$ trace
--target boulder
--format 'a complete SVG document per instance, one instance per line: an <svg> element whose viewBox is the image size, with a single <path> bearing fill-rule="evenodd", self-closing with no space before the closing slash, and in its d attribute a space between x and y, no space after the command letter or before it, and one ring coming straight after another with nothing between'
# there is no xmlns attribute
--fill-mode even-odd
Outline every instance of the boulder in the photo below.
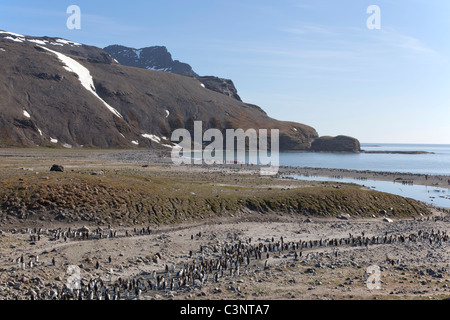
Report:
<svg viewBox="0 0 450 320"><path fill-rule="evenodd" d="M63 166L54 164L51 168L50 171L57 172L64 172L64 168Z"/></svg>
<svg viewBox="0 0 450 320"><path fill-rule="evenodd" d="M349 220L350 216L349 214L342 214L340 215L336 218L343 220Z"/></svg>

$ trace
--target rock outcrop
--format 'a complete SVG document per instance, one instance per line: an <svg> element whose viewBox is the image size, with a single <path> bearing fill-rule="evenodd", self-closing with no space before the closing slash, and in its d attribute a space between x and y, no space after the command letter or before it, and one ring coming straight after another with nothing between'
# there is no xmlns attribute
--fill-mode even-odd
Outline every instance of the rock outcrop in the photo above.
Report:
<svg viewBox="0 0 450 320"><path fill-rule="evenodd" d="M108 53L122 65L135 67L159 71L169 72L194 77L198 76L192 69L192 68L189 64L181 62L177 60L173 60L171 55L165 46L155 46L139 49L131 48L119 45L112 45L102 49Z"/></svg>
<svg viewBox="0 0 450 320"><path fill-rule="evenodd" d="M237 90L234 85L233 81L228 79L220 78L212 76L205 76L201 77L197 77L207 89L220 93L233 98L239 101L242 101L239 95L238 96Z"/></svg>
<svg viewBox="0 0 450 320"><path fill-rule="evenodd" d="M360 152L360 142L356 139L352 137L340 135L335 137L326 136L320 137L314 140L311 145L311 151L320 152L348 152L355 153Z"/></svg>

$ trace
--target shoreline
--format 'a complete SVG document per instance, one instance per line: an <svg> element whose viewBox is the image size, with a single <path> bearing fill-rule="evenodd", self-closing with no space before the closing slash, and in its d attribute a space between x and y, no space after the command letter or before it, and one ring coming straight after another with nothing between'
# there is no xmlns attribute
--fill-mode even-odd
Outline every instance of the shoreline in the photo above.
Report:
<svg viewBox="0 0 450 320"><path fill-rule="evenodd" d="M28 149L0 148L0 158L16 159L25 158L27 163L30 158L36 158L40 160L49 160L60 162L64 162L66 157L68 161L88 161L90 160L106 164L117 163L136 165L161 165L174 166L180 168L188 168L188 164L179 166L173 164L170 157L164 157L170 155L167 151L159 150L89 150L85 149L81 150L67 149L63 150L47 149ZM450 188L450 175L439 175L398 172L330 168L305 167L291 166L279 166L278 175L304 175L330 177L338 177L354 179L362 179L394 182L412 182L412 184L434 187ZM246 172L258 172L262 166L256 165L239 164L211 165L203 164L201 165L192 165L191 168L196 169L228 169Z"/></svg>
<svg viewBox="0 0 450 320"><path fill-rule="evenodd" d="M376 151L371 151L361 150L360 153L373 154L409 154L413 155L418 154L435 154L434 152L420 151L382 151L384 150Z"/></svg>
<svg viewBox="0 0 450 320"><path fill-rule="evenodd" d="M298 175L332 177L348 178L353 179L383 181L396 182L400 183L405 182L411 183L417 185L421 185L433 187L450 188L449 179L450 181L450 176L438 175L432 175L408 173L396 172L388 172L364 170L364 171L344 169L301 167L284 166L279 168L279 174L288 175Z"/></svg>

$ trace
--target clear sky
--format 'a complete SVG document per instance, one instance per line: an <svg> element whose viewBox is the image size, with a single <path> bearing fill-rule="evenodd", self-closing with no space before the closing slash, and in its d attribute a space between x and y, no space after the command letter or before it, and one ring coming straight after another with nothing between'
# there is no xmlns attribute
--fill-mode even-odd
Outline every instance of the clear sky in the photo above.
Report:
<svg viewBox="0 0 450 320"><path fill-rule="evenodd" d="M356 137L362 142L434 143L450 144L450 1L444 0L231 0L224 1L212 0L89 1L63 0L40 1L2 0L0 4L0 28L11 32L37 36L56 36L91 45L102 47L112 44L120 44L137 48L155 45L165 45L175 59L189 63L198 74L232 78L243 101L259 105L271 116L278 119L296 121L313 126L321 136L343 134ZM69 16L66 12L68 5L78 5L81 10L81 30L69 30L65 24ZM365 23L370 16L366 11L370 5L378 5L381 10L381 29L370 30Z"/></svg>

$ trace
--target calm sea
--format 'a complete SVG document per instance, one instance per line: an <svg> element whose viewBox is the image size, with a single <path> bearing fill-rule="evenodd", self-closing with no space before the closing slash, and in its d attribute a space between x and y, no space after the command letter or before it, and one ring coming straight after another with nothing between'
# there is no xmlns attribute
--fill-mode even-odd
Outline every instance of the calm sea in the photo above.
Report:
<svg viewBox="0 0 450 320"><path fill-rule="evenodd" d="M338 153L280 153L280 165L285 166L293 166L323 168L329 168L394 172L412 173L421 174L450 175L450 145L401 144L362 144L361 149L368 151L422 151L431 152L434 154L370 154L362 153L358 154Z"/></svg>
<svg viewBox="0 0 450 320"><path fill-rule="evenodd" d="M327 168L357 170L364 170L388 172L394 172L450 176L450 145L403 144L362 144L361 149L368 151L420 151L431 152L427 154L399 154L379 153L373 154L361 153L357 154L347 153L320 153L298 152L281 152L279 158L280 166L292 166L318 168ZM424 201L437 206L450 208L450 188L429 187L420 185L404 185L388 181L378 181L368 180L362 181L351 179L339 179L338 182L348 182L362 184L378 191L387 192ZM337 179L330 177L290 176L293 178L301 180L334 181ZM238 153L246 158L245 162L252 162L247 154ZM238 154L234 154L236 160Z"/></svg>
<svg viewBox="0 0 450 320"><path fill-rule="evenodd" d="M432 152L432 154L364 154L310 153L280 153L280 165L308 167L329 168L378 171L423 174L450 175L450 145L399 144L362 144L361 149L368 151L421 151ZM379 181L367 180L362 182L354 179L340 179L339 182L348 182L362 184L379 191L391 193L412 198L442 207L450 208L450 189L446 188L429 187L420 185L403 185L388 181ZM305 180L328 181L336 181L331 177L315 177L293 176L296 179Z"/></svg>

